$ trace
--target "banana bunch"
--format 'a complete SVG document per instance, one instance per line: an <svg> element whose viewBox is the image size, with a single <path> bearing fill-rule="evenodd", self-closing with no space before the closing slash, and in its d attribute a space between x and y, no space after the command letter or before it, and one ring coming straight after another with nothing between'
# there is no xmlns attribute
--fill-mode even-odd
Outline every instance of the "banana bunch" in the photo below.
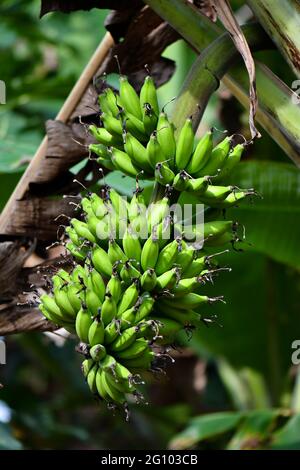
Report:
<svg viewBox="0 0 300 470"><path fill-rule="evenodd" d="M203 295L203 285L211 280L219 270L205 250L234 240L236 228L234 222L222 220L207 222L201 226L193 225L187 226L184 232L174 223L169 214L170 196L168 192L158 203L143 210L145 203L141 190L138 186L129 204L113 189L105 186L100 196L92 193L81 200L82 215L81 220L74 218L65 230L70 239L66 246L72 253L74 249L81 253L81 262L70 273L61 269L52 277L52 295L45 294L41 296L40 310L51 321L77 335L81 343L85 344L86 357L82 366L83 373L93 394L111 404L125 405L128 393L139 398L137 374L151 369L157 360L157 356L151 347L154 342L164 345L173 344L176 334L183 329L194 328L200 324L203 306L222 299L218 297L213 298ZM123 221L125 231L122 236L113 239L109 224L113 219L119 227ZM198 249L190 240L198 238L200 230L204 240L204 249ZM146 227L146 236L137 236L136 228Z"/></svg>
<svg viewBox="0 0 300 470"><path fill-rule="evenodd" d="M162 185L174 186L177 191L184 191L195 194L200 202L214 208L226 209L236 205L250 195L254 194L253 190L245 190L232 186L223 186L218 184L228 178L240 160L245 146L239 143L232 148L232 138L227 136L218 145L214 146L212 129L205 133L196 144L191 117L187 119L176 137L174 124L169 120L167 114L159 111L158 101L154 82L150 75L146 77L139 96L125 77L121 75L119 94L115 94L109 87L99 96L102 127L90 126L90 131L99 144L93 144L89 146L90 151L98 156L98 163L111 170L116 169L130 176L156 180Z"/></svg>
<svg viewBox="0 0 300 470"><path fill-rule="evenodd" d="M104 184L99 194L89 193L83 196L80 203L80 215L72 218L65 232L67 239L66 247L76 261L73 271L58 270L52 279L52 292L40 296L40 310L48 320L77 336L84 356L82 372L93 395L113 406L126 407L130 396L140 399L141 376L146 372L159 368L161 359L165 355L153 347L154 343L164 348L174 342L179 331L195 329L204 320L203 307L223 300L222 296L210 297L204 294L205 284L212 281L219 272L230 268L221 268L215 261L214 249L239 241L237 224L230 220L208 220L198 225L193 217L184 227L170 209L175 195L182 191L196 195L199 201L213 209L222 210L235 205L255 192L218 184L229 176L240 160L244 146L239 144L232 148L232 139L228 137L214 147L212 131L208 132L196 143L191 119L187 119L179 133L175 134L175 128L165 112L160 112L154 82L150 76L146 77L139 96L126 78L121 76L119 95L108 88L98 97L101 110L101 127L90 126L90 131L99 143L90 145L90 151L97 155L98 162L110 170L116 169L137 179L136 188L130 201L126 200L115 190ZM143 192L138 183L138 178L155 179L165 190L158 201L147 206ZM218 211L210 211L211 218Z"/></svg>

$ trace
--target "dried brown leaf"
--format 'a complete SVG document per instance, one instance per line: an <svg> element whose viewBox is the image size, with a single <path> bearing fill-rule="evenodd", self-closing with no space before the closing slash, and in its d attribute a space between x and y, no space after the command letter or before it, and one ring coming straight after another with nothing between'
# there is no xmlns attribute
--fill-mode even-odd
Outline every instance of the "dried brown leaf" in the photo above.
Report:
<svg viewBox="0 0 300 470"><path fill-rule="evenodd" d="M261 136L255 125L254 121L258 103L255 78L255 64L247 41L236 19L229 3L227 0L214 0L214 4L219 18L230 35L236 47L242 56L248 72L250 85L249 86L250 109L249 114L249 123L252 139Z"/></svg>

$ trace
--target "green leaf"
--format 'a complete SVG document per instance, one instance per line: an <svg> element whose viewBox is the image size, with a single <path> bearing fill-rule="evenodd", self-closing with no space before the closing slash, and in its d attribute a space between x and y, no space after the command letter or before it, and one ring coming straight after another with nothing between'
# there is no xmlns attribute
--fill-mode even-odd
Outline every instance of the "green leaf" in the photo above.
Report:
<svg viewBox="0 0 300 470"><path fill-rule="evenodd" d="M267 161L260 162L253 161L241 164L233 176L230 182L242 188L253 188L261 195L263 199L255 198L253 202L246 201L237 208L229 210L227 216L242 223L245 227L246 233L246 242L243 248L247 251L255 251L266 254L275 260L294 267L300 268L300 252L299 248L300 230L300 172L294 165Z"/></svg>
<svg viewBox="0 0 300 470"><path fill-rule="evenodd" d="M271 434L272 429L279 414L279 411L275 409L269 409L267 410L256 410L247 414L247 415L230 441L227 446L228 450L247 450L262 448L267 439Z"/></svg>
<svg viewBox="0 0 300 470"><path fill-rule="evenodd" d="M272 442L270 448L275 450L300 450L300 436L299 432L300 426L300 414L294 416L278 431L274 434Z"/></svg>
<svg viewBox="0 0 300 470"><path fill-rule="evenodd" d="M10 427L6 424L0 423L0 450L19 450L22 448L22 444L16 439L12 435Z"/></svg>
<svg viewBox="0 0 300 470"><path fill-rule="evenodd" d="M214 413L196 417L190 420L188 427L183 431L175 436L170 443L170 447L177 450L190 448L199 442L218 436L234 429L240 422L243 416L243 413L233 412L224 412L220 413Z"/></svg>
<svg viewBox="0 0 300 470"><path fill-rule="evenodd" d="M284 386L286 375L291 365L292 343L294 339L300 337L299 310L299 302L300 288L298 278L291 269L278 264L262 255L248 252L223 255L220 265L229 264L232 268L232 272L223 274L213 285L206 284L204 292L209 296L223 295L227 303L205 308L202 313L207 315L216 314L221 327L214 323L208 328L202 325L195 332L189 344L202 356L203 350L210 353L214 356L226 358L231 365L238 369L251 368L261 373L265 379L273 401L277 403Z"/></svg>

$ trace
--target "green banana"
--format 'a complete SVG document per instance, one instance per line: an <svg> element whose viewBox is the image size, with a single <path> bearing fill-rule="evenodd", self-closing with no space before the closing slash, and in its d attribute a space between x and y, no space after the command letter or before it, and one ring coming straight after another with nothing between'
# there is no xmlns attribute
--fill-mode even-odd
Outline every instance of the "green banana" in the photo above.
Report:
<svg viewBox="0 0 300 470"><path fill-rule="evenodd" d="M126 285L129 285L132 281L134 279L139 279L141 276L141 274L139 270L135 268L131 262L127 261L128 262L125 262L120 272L120 276Z"/></svg>
<svg viewBox="0 0 300 470"><path fill-rule="evenodd" d="M148 103L144 103L142 111L142 116L145 132L150 136L152 133L156 128L158 119L157 114L155 114L154 110L150 104Z"/></svg>
<svg viewBox="0 0 300 470"><path fill-rule="evenodd" d="M94 125L90 125L89 128L90 133L91 133L96 140L102 144L108 147L114 146L115 147L120 147L122 144L122 137L115 137L117 136L111 134L104 128L98 128Z"/></svg>
<svg viewBox="0 0 300 470"><path fill-rule="evenodd" d="M66 318L70 321L75 320L77 312L73 307L69 300L67 292L67 289L62 287L58 287L53 289L54 298L56 303Z"/></svg>
<svg viewBox="0 0 300 470"><path fill-rule="evenodd" d="M110 240L109 243L108 254L111 264L113 265L116 263L123 263L127 261L127 257L121 248L115 240Z"/></svg>
<svg viewBox="0 0 300 470"><path fill-rule="evenodd" d="M87 382L91 392L94 394L98 393L97 392L96 381L96 375L98 370L98 366L96 363L91 369L88 374L86 378Z"/></svg>
<svg viewBox="0 0 300 470"><path fill-rule="evenodd" d="M115 95L112 89L108 88L106 88L99 96L99 102L100 108L102 112L111 113L116 119L119 115L120 111L117 105L117 100Z"/></svg>
<svg viewBox="0 0 300 470"><path fill-rule="evenodd" d="M111 294L107 293L101 309L101 320L102 320L105 327L117 316L117 306L116 302Z"/></svg>
<svg viewBox="0 0 300 470"><path fill-rule="evenodd" d="M146 241L143 246L142 248L141 257L141 265L144 272L148 269L154 269L158 258L159 252L159 246L158 239L153 235L151 235Z"/></svg>
<svg viewBox="0 0 300 470"><path fill-rule="evenodd" d="M134 281L125 291L118 305L118 318L120 318L123 313L127 310L134 306L138 298L139 292L138 286L137 285L137 281Z"/></svg>
<svg viewBox="0 0 300 470"><path fill-rule="evenodd" d="M136 326L134 326L124 330L119 337L110 344L110 350L114 352L114 353L122 351L126 349L133 344L136 340L137 335Z"/></svg>
<svg viewBox="0 0 300 470"><path fill-rule="evenodd" d="M231 138L227 136L224 140L219 143L212 151L209 159L205 166L195 173L195 176L205 176L203 175L213 176L217 175L218 171L222 169L227 159L230 150Z"/></svg>
<svg viewBox="0 0 300 470"><path fill-rule="evenodd" d="M68 235L71 241L74 245L79 246L82 244L83 240L81 237L80 238L74 228L70 227L66 227L65 233Z"/></svg>
<svg viewBox="0 0 300 470"><path fill-rule="evenodd" d="M87 376L91 369L95 364L93 360L90 357L89 359L85 359L82 363L81 368L83 374L86 379L87 377Z"/></svg>
<svg viewBox="0 0 300 470"><path fill-rule="evenodd" d="M179 245L178 240L174 240L168 244L160 251L155 267L156 274L161 275L170 269L171 269L175 262L178 254L179 249Z"/></svg>
<svg viewBox="0 0 300 470"><path fill-rule="evenodd" d="M155 301L153 297L148 293L144 293L139 300L140 300L140 305L139 305L135 315L135 322L138 323L147 317L151 312Z"/></svg>
<svg viewBox="0 0 300 470"><path fill-rule="evenodd" d="M141 111L142 111L145 103L149 103L157 117L159 114L159 108L157 94L155 84L153 78L149 75L145 77L144 83L141 89L140 94L140 103Z"/></svg>
<svg viewBox="0 0 300 470"><path fill-rule="evenodd" d="M120 278L117 272L113 270L110 280L108 281L106 289L106 293L110 293L114 299L116 303L118 303L122 293L122 287Z"/></svg>
<svg viewBox="0 0 300 470"><path fill-rule="evenodd" d="M105 334L104 326L102 320L98 317L97 316L91 325L88 332L88 342L90 346L94 346L97 344L102 344L104 340Z"/></svg>
<svg viewBox="0 0 300 470"><path fill-rule="evenodd" d="M149 173L151 175L153 171L150 164L148 160L147 151L145 147L132 135L128 132L123 132L124 144L124 148L126 152L131 159L134 165Z"/></svg>
<svg viewBox="0 0 300 470"><path fill-rule="evenodd" d="M155 169L157 163L163 162L165 159L165 155L158 141L157 134L155 130L151 135L146 148L147 152L147 157L150 164L153 169Z"/></svg>
<svg viewBox="0 0 300 470"><path fill-rule="evenodd" d="M117 137L117 138L121 136L122 137L123 128L121 123L120 120L114 117L110 114L103 112L100 116L101 121L102 121L105 128L111 135Z"/></svg>
<svg viewBox="0 0 300 470"><path fill-rule="evenodd" d="M178 170L184 170L187 166L190 160L193 151L194 141L195 137L193 129L192 121L189 117L185 122L179 134L176 146L176 151L175 158L176 166Z"/></svg>
<svg viewBox="0 0 300 470"><path fill-rule="evenodd" d="M136 92L132 86L128 81L127 77L121 75L120 80L119 101L122 107L128 112L132 114L139 119L141 119L142 115L140 107L140 102L139 97Z"/></svg>
<svg viewBox="0 0 300 470"><path fill-rule="evenodd" d="M155 287L156 286L157 278L155 271L153 268L149 268L151 269L147 269L143 274L140 281L141 282L141 286L144 291L148 291L148 292L152 291Z"/></svg>
<svg viewBox="0 0 300 470"><path fill-rule="evenodd" d="M126 231L122 240L123 250L128 259L132 262L132 264L136 267L140 264L141 256L142 249L141 244L139 239L135 233L133 233L133 230L129 227Z"/></svg>
<svg viewBox="0 0 300 470"><path fill-rule="evenodd" d="M88 337L89 329L92 323L93 323L93 319L88 311L82 308L81 308L76 317L75 327L77 335L82 342L84 343L88 343Z"/></svg>
<svg viewBox="0 0 300 470"><path fill-rule="evenodd" d="M76 232L78 236L86 239L92 243L94 243L96 242L96 238L95 237L90 231L88 225L84 222L80 221L77 219L73 218L70 222Z"/></svg>
<svg viewBox="0 0 300 470"><path fill-rule="evenodd" d="M213 136L212 131L207 131L202 137L199 141L191 158L191 159L186 168L186 170L189 174L194 175L202 169L206 165L209 160L211 153L213 149Z"/></svg>
<svg viewBox="0 0 300 470"><path fill-rule="evenodd" d="M130 113L126 113L126 119L124 127L125 127L126 131L133 135L133 136L141 142L147 142L148 140L148 136L145 132L143 121L142 121L135 116Z"/></svg>
<svg viewBox="0 0 300 470"><path fill-rule="evenodd" d="M102 305L102 301L94 291L90 289L86 289L86 293L85 298L86 305L89 311L92 315L94 317L96 317L99 313L100 309Z"/></svg>
<svg viewBox="0 0 300 470"><path fill-rule="evenodd" d="M173 169L175 159L176 147L176 143L174 135L174 130L173 125L169 121L166 114L163 112L160 113L157 125L157 138L162 150L162 151L165 156L165 160L170 160L170 165Z"/></svg>
<svg viewBox="0 0 300 470"><path fill-rule="evenodd" d="M135 177L140 173L140 169L135 166L132 162L131 159L128 154L120 150L115 147L111 147L110 150L111 159L116 169L124 173L129 176L134 177Z"/></svg>
<svg viewBox="0 0 300 470"><path fill-rule="evenodd" d="M138 370L150 370L153 362L156 356L154 352L148 347L144 352L143 354L136 358L130 359L123 359L122 362L123 365L130 369L132 368Z"/></svg>
<svg viewBox="0 0 300 470"><path fill-rule="evenodd" d="M149 347L148 342L143 338L139 338L130 346L124 350L120 351L117 351L116 354L121 360L128 359L134 359L142 355Z"/></svg>
<svg viewBox="0 0 300 470"><path fill-rule="evenodd" d="M166 162L161 162L156 164L155 169L155 177L156 181L165 186L168 185L172 185L173 181L175 177L175 173L174 173Z"/></svg>
<svg viewBox="0 0 300 470"><path fill-rule="evenodd" d="M106 348L101 344L97 344L91 347L89 352L92 359L96 362L98 362L103 359L106 355Z"/></svg>
<svg viewBox="0 0 300 470"><path fill-rule="evenodd" d="M106 251L102 248L98 246L92 250L92 253L91 258L93 265L97 271L105 276L106 276L110 277L112 273L112 263L109 256Z"/></svg>
<svg viewBox="0 0 300 470"><path fill-rule="evenodd" d="M156 289L158 290L173 289L178 280L179 273L178 272L178 268L174 268L165 272L159 276L157 278Z"/></svg>

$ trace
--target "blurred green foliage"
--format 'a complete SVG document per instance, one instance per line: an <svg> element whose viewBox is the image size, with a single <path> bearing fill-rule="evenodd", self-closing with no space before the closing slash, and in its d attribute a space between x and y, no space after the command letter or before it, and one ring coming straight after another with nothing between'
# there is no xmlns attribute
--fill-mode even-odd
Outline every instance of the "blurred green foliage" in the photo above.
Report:
<svg viewBox="0 0 300 470"><path fill-rule="evenodd" d="M0 393L0 449L66 449L76 448L99 449L165 449L170 442L172 447L227 448L234 449L251 447L254 443L263 448L299 448L299 415L289 418L291 410L299 413L299 386L294 388L296 373L291 367L291 342L300 337L298 313L299 285L299 173L286 159L281 150L264 133L263 138L249 149L246 160L236 174L236 185L256 188L262 197L231 211L230 215L246 226L246 239L242 246L244 252L225 254L222 260L233 268L231 273L223 274L211 290L224 295L228 303L214 308L220 325L202 326L190 340L186 336L178 338L181 344L188 345L193 355L181 358L168 368L166 378L156 376L145 393L151 405L145 406L131 406L131 418L129 426L123 416L108 412L105 406L94 403L80 373L80 358L74 352L75 344L69 339L62 345L53 341L57 336L30 334L7 338L7 366L0 366L0 381L4 386ZM103 22L107 12L94 9L90 12L78 12L71 15L51 14L39 20L39 0L3 0L0 7L0 55L2 66L0 79L5 81L7 88L7 105L0 105L0 210L8 198L43 136L45 120L54 117L104 33ZM178 68L172 79L158 91L162 106L176 95L195 56L181 40L165 50L165 56L175 60ZM223 113L229 102L224 94L214 94L206 111L201 129L213 126L223 130L231 123L232 113ZM108 183L130 195L134 181L114 173L107 177ZM247 132L247 114L235 102L237 132ZM267 54L268 65L277 70L278 55ZM235 8L244 2L236 1ZM223 134L216 132L216 139Z"/></svg>

